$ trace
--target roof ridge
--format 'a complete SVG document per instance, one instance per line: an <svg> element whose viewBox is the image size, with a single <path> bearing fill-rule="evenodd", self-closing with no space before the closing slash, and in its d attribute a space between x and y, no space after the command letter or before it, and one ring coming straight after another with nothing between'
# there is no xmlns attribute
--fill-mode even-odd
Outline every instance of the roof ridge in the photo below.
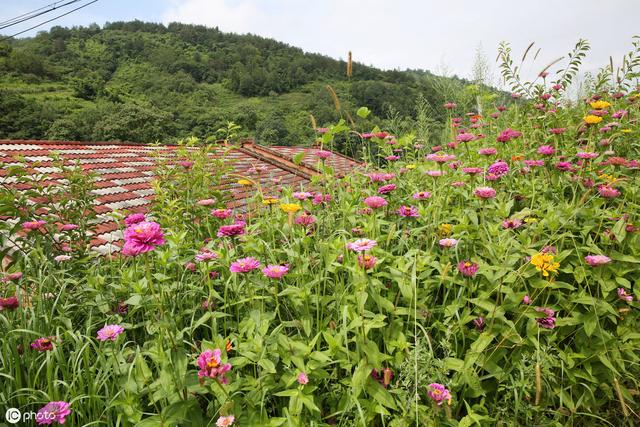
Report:
<svg viewBox="0 0 640 427"><path fill-rule="evenodd" d="M261 160L299 176L308 179L315 175L319 175L320 173L317 169L305 164L295 164L292 159L266 147L255 143L251 141L247 141L240 146L234 147L238 150L259 160Z"/></svg>

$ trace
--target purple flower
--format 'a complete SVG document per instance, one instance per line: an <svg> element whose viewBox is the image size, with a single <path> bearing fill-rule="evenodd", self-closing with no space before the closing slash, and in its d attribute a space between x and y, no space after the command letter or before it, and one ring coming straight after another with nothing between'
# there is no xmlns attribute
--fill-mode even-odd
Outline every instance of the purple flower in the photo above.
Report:
<svg viewBox="0 0 640 427"><path fill-rule="evenodd" d="M585 257L585 260L590 266L595 267L607 264L611 262L611 258L608 257L604 255L589 255Z"/></svg>
<svg viewBox="0 0 640 427"><path fill-rule="evenodd" d="M428 385L428 390L427 395L439 406L441 406L443 402L447 401L450 406L452 398L449 390L443 385L438 383L433 383Z"/></svg>
<svg viewBox="0 0 640 427"><path fill-rule="evenodd" d="M230 264L230 271L234 273L246 273L256 269L260 267L260 262L256 259L252 257L247 257L238 260Z"/></svg>
<svg viewBox="0 0 640 427"><path fill-rule="evenodd" d="M114 325L107 325L101 329L97 332L97 336L98 340L103 341L111 340L112 341L116 341L117 337L123 332L124 332L124 328L122 326L113 324Z"/></svg>
<svg viewBox="0 0 640 427"><path fill-rule="evenodd" d="M534 309L538 312L544 313L546 317L537 318L536 320L539 326L546 329L551 329L555 328L556 324L555 311L551 309L541 307L537 307Z"/></svg>
<svg viewBox="0 0 640 427"><path fill-rule="evenodd" d="M507 128L497 137L497 141L500 142L508 142L511 140L519 137L522 136L522 133L509 128Z"/></svg>
<svg viewBox="0 0 640 427"><path fill-rule="evenodd" d="M54 401L48 403L43 407L38 410L35 418L38 425L49 425L55 423L64 424L67 416L71 414L70 404L63 401Z"/></svg>
<svg viewBox="0 0 640 427"><path fill-rule="evenodd" d="M128 215L125 219L125 225L128 227L133 226L131 225L137 224L146 220L145 214L141 213L133 213L135 214Z"/></svg>
<svg viewBox="0 0 640 427"><path fill-rule="evenodd" d="M626 293L626 290L623 288L618 288L617 291L618 298L625 301L629 303L633 302L633 296Z"/></svg>
<svg viewBox="0 0 640 427"><path fill-rule="evenodd" d="M498 161L489 166L487 170L487 173L496 177L499 178L505 175L509 172L509 167L507 163L501 160L498 160Z"/></svg>
<svg viewBox="0 0 640 427"><path fill-rule="evenodd" d="M402 205L398 210L397 212L399 216L406 217L419 217L418 209L416 207L412 206L408 206Z"/></svg>

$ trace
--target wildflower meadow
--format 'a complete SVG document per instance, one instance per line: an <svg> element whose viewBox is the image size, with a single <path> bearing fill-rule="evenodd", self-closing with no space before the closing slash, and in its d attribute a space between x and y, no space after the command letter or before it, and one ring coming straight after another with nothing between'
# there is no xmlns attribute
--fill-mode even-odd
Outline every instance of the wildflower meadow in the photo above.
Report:
<svg viewBox="0 0 640 427"><path fill-rule="evenodd" d="M507 44L500 47L501 70L513 93L481 99L471 112L452 101L440 106L448 118L443 131L426 139L411 131L401 135L381 127L357 131L358 121L368 116L367 108L316 130L318 154L313 160L320 173L305 187L288 188L277 194L246 176L233 178L253 196L247 208L228 208L229 196L218 185L225 170L224 159L210 160L211 145L192 139L180 143L177 162L157 162L154 201L146 213L115 212L124 236L120 251L107 256L92 252L87 232L91 229L93 177L71 164L59 164L66 185L46 186L15 164L6 169L17 185L2 185L3 242L5 259L0 286L0 403L40 414L37 424L147 426L631 426L640 424L640 197L639 174L640 96L634 67L616 80L613 71L605 69L591 83L588 95L573 102L563 98L585 49L579 43L562 71L549 66L532 83L520 80ZM343 177L336 175L325 159L355 136L361 164ZM637 51L631 52L628 63L638 65ZM20 184L33 184L23 192Z"/></svg>

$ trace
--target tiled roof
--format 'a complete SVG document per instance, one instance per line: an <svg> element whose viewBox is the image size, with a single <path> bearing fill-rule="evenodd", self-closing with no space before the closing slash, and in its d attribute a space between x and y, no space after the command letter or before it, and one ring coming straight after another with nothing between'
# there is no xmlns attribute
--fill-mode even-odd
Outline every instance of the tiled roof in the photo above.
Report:
<svg viewBox="0 0 640 427"><path fill-rule="evenodd" d="M16 182L8 176L7 167L25 162L28 173L45 175L44 185L60 184L61 175L53 163L53 154L68 162L79 163L82 168L96 175L93 193L95 197L95 210L98 215L91 244L98 252L107 253L119 249L118 241L122 239L120 227L108 214L114 210L129 212L145 212L153 196L152 182L154 175L154 170L158 161L175 159L177 146L167 145L156 146L130 143L92 142L31 141L0 140L0 184L11 184ZM221 158L232 167L234 174L247 177L275 195L283 187L301 188L309 182L311 176L317 174L315 153L318 149L295 147L263 147L248 141L238 146L214 146L212 157ZM220 189L229 191L234 197L228 201L228 207L243 209L252 195L252 187L243 187L237 184L237 178L224 178ZM356 161L334 153L326 160L338 175L343 175L358 165ZM301 152L306 153L300 165L294 162L292 157ZM27 190L23 185L20 190Z"/></svg>

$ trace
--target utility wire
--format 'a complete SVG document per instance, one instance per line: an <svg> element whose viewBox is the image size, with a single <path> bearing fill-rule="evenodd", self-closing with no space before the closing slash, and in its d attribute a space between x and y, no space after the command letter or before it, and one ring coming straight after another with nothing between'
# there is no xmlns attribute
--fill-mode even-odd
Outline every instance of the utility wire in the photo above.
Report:
<svg viewBox="0 0 640 427"><path fill-rule="evenodd" d="M94 0L83 5L69 11L65 13L38 24L29 28L14 34L0 39L0 42L4 41L39 27L60 18L70 14L74 12L90 5L97 2L99 0Z"/></svg>
<svg viewBox="0 0 640 427"><path fill-rule="evenodd" d="M58 6L58 2L54 3L24 14L6 21L0 22L0 30L8 27L13 26L45 14L50 12L56 9L61 8L66 6L77 2L82 0L72 0Z"/></svg>

